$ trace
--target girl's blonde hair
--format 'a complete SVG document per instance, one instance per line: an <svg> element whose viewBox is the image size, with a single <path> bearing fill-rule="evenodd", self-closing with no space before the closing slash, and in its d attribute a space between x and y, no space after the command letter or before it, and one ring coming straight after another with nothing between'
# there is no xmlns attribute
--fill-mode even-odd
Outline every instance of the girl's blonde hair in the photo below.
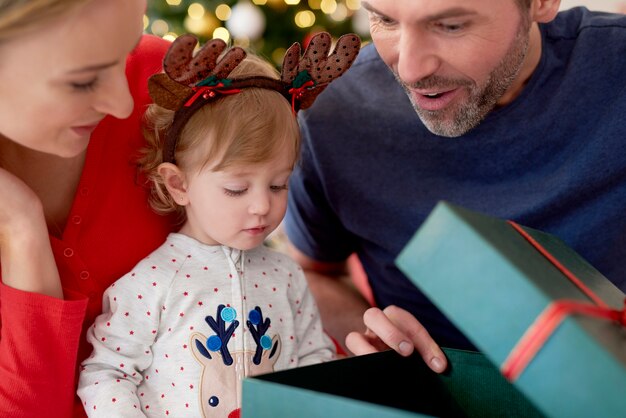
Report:
<svg viewBox="0 0 626 418"><path fill-rule="evenodd" d="M0 0L0 43L17 36L31 31L44 29L46 23L60 17L73 10L77 7L94 0Z"/></svg>
<svg viewBox="0 0 626 418"><path fill-rule="evenodd" d="M186 173L196 172L209 166L212 171L219 171L233 165L258 163L270 161L279 150L288 149L292 151L294 166L298 157L300 149L300 133L296 118L288 101L277 91L259 88L243 88L240 93L225 96L200 108L190 119L181 132L176 146L175 159L177 166ZM146 175L151 184L150 204L155 211L162 214L175 212L184 220L184 208L178 205L168 192L161 177L156 170L163 161L163 140L167 131L173 122L174 112L152 103L145 113L147 146L139 162L140 168ZM275 68L259 57L249 53L246 58L232 71L229 77L244 77L254 75L260 75L278 79L279 75Z"/></svg>

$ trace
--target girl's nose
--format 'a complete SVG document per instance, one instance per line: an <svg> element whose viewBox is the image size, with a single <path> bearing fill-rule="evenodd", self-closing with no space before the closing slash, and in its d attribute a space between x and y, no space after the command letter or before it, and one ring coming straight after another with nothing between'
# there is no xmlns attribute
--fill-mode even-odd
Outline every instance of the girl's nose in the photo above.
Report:
<svg viewBox="0 0 626 418"><path fill-rule="evenodd" d="M266 193L258 193L253 199L251 203L249 208L249 212L254 215L266 215L270 208L270 200Z"/></svg>

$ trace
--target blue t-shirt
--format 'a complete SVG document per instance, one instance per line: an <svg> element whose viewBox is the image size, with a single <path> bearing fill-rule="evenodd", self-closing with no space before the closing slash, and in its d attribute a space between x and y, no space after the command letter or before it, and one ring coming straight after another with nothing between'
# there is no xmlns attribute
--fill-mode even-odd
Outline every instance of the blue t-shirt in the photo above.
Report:
<svg viewBox="0 0 626 418"><path fill-rule="evenodd" d="M543 45L540 63L521 94L511 104L490 112L482 123L458 139L432 135L419 120L406 95L371 45L364 48L352 68L319 96L314 106L300 115L304 142L302 159L290 181L290 200L284 227L290 239L304 254L321 261L342 261L355 251L363 264L378 306L398 305L415 314L441 346L472 347L468 342L394 265L395 258L439 200L446 201L551 233L564 240L621 289L626 291L626 16L590 12L582 7L560 13L552 23L540 25Z"/></svg>

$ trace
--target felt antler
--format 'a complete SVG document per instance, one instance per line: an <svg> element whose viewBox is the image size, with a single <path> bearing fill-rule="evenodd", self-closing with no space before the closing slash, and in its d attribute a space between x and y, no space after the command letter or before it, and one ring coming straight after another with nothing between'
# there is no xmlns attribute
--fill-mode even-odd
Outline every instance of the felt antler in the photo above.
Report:
<svg viewBox="0 0 626 418"><path fill-rule="evenodd" d="M171 45L164 59L163 67L165 72L151 77L148 84L150 95L157 104L169 110L177 110L194 91L195 83L210 78L217 80L226 78L235 67L246 58L246 53L242 48L236 47L232 48L217 62L218 57L226 48L226 43L220 39L214 39L203 46L194 58L193 51L198 41L194 35L180 35Z"/></svg>
<svg viewBox="0 0 626 418"><path fill-rule="evenodd" d="M359 52L361 45L360 39L357 35L351 34L344 35L339 38L333 51L329 54L332 43L331 36L325 32L320 32L312 37L301 59L300 56L301 47L299 43L294 43L287 51L283 60L282 73L282 83L292 86L290 90L293 100L297 99L299 103L298 109L305 109L311 106L315 99L328 85L332 81L340 76L349 69Z"/></svg>
<svg viewBox="0 0 626 418"><path fill-rule="evenodd" d="M176 39L173 45L168 52L164 60L164 71L173 79L182 84L191 85L211 75L215 75L219 78L226 78L230 73L245 57L245 51L238 47L230 49L218 63L217 58L226 48L226 43L220 39L214 39L203 46L197 54L193 57L193 50L198 41L193 35L182 35Z"/></svg>

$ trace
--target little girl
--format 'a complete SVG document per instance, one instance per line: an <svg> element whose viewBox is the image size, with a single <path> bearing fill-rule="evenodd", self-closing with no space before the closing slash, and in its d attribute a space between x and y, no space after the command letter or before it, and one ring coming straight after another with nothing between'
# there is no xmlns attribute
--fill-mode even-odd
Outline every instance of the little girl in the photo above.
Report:
<svg viewBox="0 0 626 418"><path fill-rule="evenodd" d="M241 402L241 380L246 376L333 360L335 347L322 328L319 313L300 267L285 255L263 246L265 238L280 225L286 209L288 180L299 153L299 131L295 111L310 105L324 87L348 68L359 51L360 41L355 35L344 35L329 57L330 36L325 33L314 36L302 59L298 43L288 50L280 80L271 65L237 47L228 49L220 39L211 41L192 57L197 40L187 34L174 41L164 61L164 73L150 79L150 92L155 102L147 111L149 146L139 163L152 185L152 207L160 213L178 212L183 223L178 233L171 233L165 243L104 292L104 311L90 328L87 337L95 351L82 365L78 393L89 417L141 417L148 416L197 417L239 417Z"/></svg>

